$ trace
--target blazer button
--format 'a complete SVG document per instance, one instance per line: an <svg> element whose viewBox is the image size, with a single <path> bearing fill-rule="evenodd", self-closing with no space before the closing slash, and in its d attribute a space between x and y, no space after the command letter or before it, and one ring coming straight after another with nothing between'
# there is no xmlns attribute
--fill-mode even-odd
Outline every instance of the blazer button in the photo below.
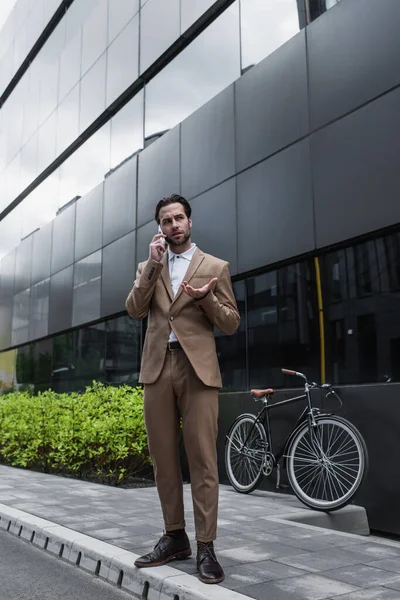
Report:
<svg viewBox="0 0 400 600"><path fill-rule="evenodd" d="M173 321L174 317L172 316L170 316L170 320Z"/></svg>

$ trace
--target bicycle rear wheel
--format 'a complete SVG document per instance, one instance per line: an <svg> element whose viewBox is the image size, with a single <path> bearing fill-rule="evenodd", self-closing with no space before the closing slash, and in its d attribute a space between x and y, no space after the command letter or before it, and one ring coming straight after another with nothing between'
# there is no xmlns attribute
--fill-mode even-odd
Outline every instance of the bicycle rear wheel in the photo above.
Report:
<svg viewBox="0 0 400 600"><path fill-rule="evenodd" d="M360 433L351 423L341 417L331 416L320 416L316 418L317 425L310 430L308 422L303 424L292 439L287 458L287 470L289 481L297 497L305 504L314 510L327 511L339 510L350 502L361 485L367 470L368 457L365 443Z"/></svg>
<svg viewBox="0 0 400 600"><path fill-rule="evenodd" d="M267 443L265 428L260 422L256 422L256 416L249 414L243 414L233 423L227 436L225 448L225 463L227 475L232 486L240 493L250 493L257 487L261 480L262 476L262 471Z"/></svg>

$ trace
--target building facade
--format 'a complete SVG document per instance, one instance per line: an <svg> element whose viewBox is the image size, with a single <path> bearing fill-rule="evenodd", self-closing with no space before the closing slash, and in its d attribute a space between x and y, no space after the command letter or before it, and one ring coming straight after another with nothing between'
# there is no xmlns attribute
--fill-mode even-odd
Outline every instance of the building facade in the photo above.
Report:
<svg viewBox="0 0 400 600"><path fill-rule="evenodd" d="M0 378L3 389L13 384L77 391L94 379L110 383L137 382L144 325L127 317L123 304L134 279L137 262L147 257L149 241L156 231L153 208L160 197L176 192L190 199L193 212L193 239L202 249L229 261L242 320L239 332L228 338L216 332L218 353L223 374L224 391L238 391L261 385L284 387L294 384L279 373L282 366L306 372L311 378L358 385L399 380L400 376L400 203L397 197L400 99L398 60L400 45L396 24L400 16L400 2L368 0L89 0L19 0L0 34Z"/></svg>

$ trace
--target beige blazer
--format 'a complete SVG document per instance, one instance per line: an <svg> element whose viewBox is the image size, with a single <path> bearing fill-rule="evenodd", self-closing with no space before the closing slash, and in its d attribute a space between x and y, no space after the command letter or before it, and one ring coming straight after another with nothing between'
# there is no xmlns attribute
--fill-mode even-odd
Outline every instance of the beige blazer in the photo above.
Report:
<svg viewBox="0 0 400 600"><path fill-rule="evenodd" d="M205 253L196 248L185 277L192 287L199 288L206 284L214 277L219 277L212 290L203 300L195 301L180 289L173 299L166 251L160 263L150 259L139 264L134 285L126 301L126 309L131 317L142 319L148 315L148 325L142 357L140 382L146 384L154 383L160 374L164 363L170 331L173 330L191 363L197 375L205 385L221 388L222 384L213 331L213 326L218 327L225 334L233 334L239 326L240 318L232 287L228 263Z"/></svg>

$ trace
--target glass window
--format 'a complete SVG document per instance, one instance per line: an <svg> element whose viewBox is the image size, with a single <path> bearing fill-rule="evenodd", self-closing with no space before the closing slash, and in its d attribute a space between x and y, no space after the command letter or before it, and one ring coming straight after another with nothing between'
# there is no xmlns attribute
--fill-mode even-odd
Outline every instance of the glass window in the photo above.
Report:
<svg viewBox="0 0 400 600"><path fill-rule="evenodd" d="M50 276L51 253L52 233L52 224L51 222L36 231L33 235L32 264L32 284L42 281Z"/></svg>
<svg viewBox="0 0 400 600"><path fill-rule="evenodd" d="M326 11L332 8L341 1L339 0L309 0L310 6L310 20L313 21Z"/></svg>
<svg viewBox="0 0 400 600"><path fill-rule="evenodd" d="M39 116L40 87L40 83L32 66L31 66L27 74L29 77L29 85L28 94L25 103L24 110L23 143L30 139L35 132L38 126Z"/></svg>
<svg viewBox="0 0 400 600"><path fill-rule="evenodd" d="M110 320L106 322L106 358L105 363L106 379L107 383L115 384L116 383L121 384L125 383L134 386L138 383L140 369L141 329L142 325L139 320L132 319L127 316L123 316L118 318Z"/></svg>
<svg viewBox="0 0 400 600"><path fill-rule="evenodd" d="M32 344L18 348L17 352L16 363L16 383L23 386L27 384L32 384L34 377L34 348Z"/></svg>
<svg viewBox="0 0 400 600"><path fill-rule="evenodd" d="M54 161L56 154L57 115L57 111L54 111L52 115L45 121L39 129L38 134L37 165L37 172L39 174Z"/></svg>
<svg viewBox="0 0 400 600"><path fill-rule="evenodd" d="M57 135L56 154L59 155L79 136L79 106L80 88L79 83L63 100L58 106Z"/></svg>
<svg viewBox="0 0 400 600"><path fill-rule="evenodd" d="M39 124L43 122L55 109L57 105L58 99L59 69L58 59L57 61L54 56L52 62L49 64L42 65L42 72L40 86L40 99L39 120Z"/></svg>
<svg viewBox="0 0 400 600"><path fill-rule="evenodd" d="M3 392L10 389L14 384L16 380L16 366L17 350L10 350L12 351L4 352L0 353L0 391Z"/></svg>
<svg viewBox="0 0 400 600"><path fill-rule="evenodd" d="M233 289L236 299L241 319L240 327L233 336L224 335L219 329L215 330L217 354L221 371L223 386L221 391L235 391L248 389L247 376L247 363L246 352L247 348L246 331L246 281L233 282Z"/></svg>
<svg viewBox="0 0 400 600"><path fill-rule="evenodd" d="M348 298L347 272L346 255L345 250L341 250L325 256L323 260L325 291L328 295L328 302L336 302Z"/></svg>
<svg viewBox="0 0 400 600"><path fill-rule="evenodd" d="M299 0L241 0L241 36L242 58L242 71L257 63L291 38L300 30L299 15Z"/></svg>
<svg viewBox="0 0 400 600"><path fill-rule="evenodd" d="M101 323L92 326L80 328L74 332L74 350L75 365L74 375L79 376L92 377L98 380L100 375L102 380L104 376L105 340L105 324Z"/></svg>
<svg viewBox="0 0 400 600"><path fill-rule="evenodd" d="M16 248L16 257L15 280L14 289L15 293L22 291L30 286L31 278L32 255L33 241L33 237L29 236L22 241Z"/></svg>
<svg viewBox="0 0 400 600"><path fill-rule="evenodd" d="M52 387L57 391L61 391L60 386L64 380L67 380L71 378L75 375L74 345L73 332L64 334L53 337L53 349L52 372Z"/></svg>
<svg viewBox="0 0 400 600"><path fill-rule="evenodd" d="M135 157L122 165L107 177L104 184L103 242L104 246L114 241L135 228L136 222L136 192L137 166Z"/></svg>
<svg viewBox="0 0 400 600"><path fill-rule="evenodd" d="M349 287L349 294L334 297L324 294L324 308L327 356L327 378L337 384L373 383L399 380L400 318L398 309L400 298L400 289L398 277L400 270L399 233L397 232L344 249L346 260L343 265L346 269L346 275ZM324 259L326 264L335 262L334 253L329 253ZM323 289L329 288L329 280L322 279Z"/></svg>
<svg viewBox="0 0 400 600"><path fill-rule="evenodd" d="M60 178L60 208L74 198L78 196L82 197L103 181L110 168L110 122L108 122L92 136L79 148L61 165Z"/></svg>
<svg viewBox="0 0 400 600"><path fill-rule="evenodd" d="M21 151L21 168L20 177L23 182L24 188L28 186L36 177L37 173L38 143L38 135L34 133L34 135L24 146Z"/></svg>
<svg viewBox="0 0 400 600"><path fill-rule="evenodd" d="M141 10L141 32L140 43L141 47L140 56L140 73L144 72L180 35L180 0L170 0L167 2L164 0L148 0Z"/></svg>
<svg viewBox="0 0 400 600"><path fill-rule="evenodd" d="M121 109L111 120L111 168L115 168L127 158L139 150L143 148L143 133L144 121L143 92L140 92Z"/></svg>
<svg viewBox="0 0 400 600"><path fill-rule="evenodd" d="M114 39L139 10L139 0L112 0L109 4L108 38L109 43Z"/></svg>
<svg viewBox="0 0 400 600"><path fill-rule="evenodd" d="M85 75L81 81L80 113L79 130L81 132L85 130L105 109L106 81L106 54L104 54Z"/></svg>
<svg viewBox="0 0 400 600"><path fill-rule="evenodd" d="M30 291L29 289L28 289L15 295L14 300L12 327L12 345L18 345L27 342L28 338L29 322Z"/></svg>
<svg viewBox="0 0 400 600"><path fill-rule="evenodd" d="M138 76L139 26L139 18L138 16L133 19L111 44L108 49L107 76L107 106L110 104L136 80Z"/></svg>
<svg viewBox="0 0 400 600"><path fill-rule="evenodd" d="M53 223L52 250L51 269L51 273L54 274L70 265L74 262L74 252L75 224L76 204L75 203L66 207L58 213Z"/></svg>
<svg viewBox="0 0 400 600"><path fill-rule="evenodd" d="M73 286L73 265L57 273L51 277L50 288L49 324L49 333L59 332L70 328L72 323Z"/></svg>
<svg viewBox="0 0 400 600"><path fill-rule="evenodd" d="M18 206L0 222L0 256L3 256L7 254L18 245L21 239L21 210L20 206Z"/></svg>
<svg viewBox="0 0 400 600"><path fill-rule="evenodd" d="M51 339L42 340L33 344L33 381L36 383L47 382L51 382L52 364L53 340Z"/></svg>
<svg viewBox="0 0 400 600"><path fill-rule="evenodd" d="M69 42L63 51L60 56L58 101L63 100L66 95L76 84L80 78L81 48L81 34L80 29L73 38Z"/></svg>
<svg viewBox="0 0 400 600"><path fill-rule="evenodd" d="M5 206L6 206L19 195L23 188L23 179L21 179L21 167L22 157L20 152L12 161L8 166L6 171L7 175L7 186L6 199Z"/></svg>
<svg viewBox="0 0 400 600"><path fill-rule="evenodd" d="M58 207L59 183L59 170L56 170L50 175L24 199L20 205L20 209L22 213L22 239L26 236L54 219L56 215Z"/></svg>
<svg viewBox="0 0 400 600"><path fill-rule="evenodd" d="M101 292L101 274L102 252L98 251L84 259L74 264L73 310L73 314L72 325L75 326L95 320L100 318Z"/></svg>
<svg viewBox="0 0 400 600"><path fill-rule="evenodd" d="M230 7L147 85L145 99L145 138L172 128L225 88L240 76L239 43L239 23L238 6L237 2Z"/></svg>
<svg viewBox="0 0 400 600"><path fill-rule="evenodd" d="M101 248L102 244L103 204L103 191L104 185L103 182L79 200L76 205L76 219L75 242L75 261L80 259L92 253Z"/></svg>
<svg viewBox="0 0 400 600"><path fill-rule="evenodd" d="M281 368L290 368L306 373L310 379L319 379L319 335L316 305L315 278L311 263L304 262L251 278L247 279L248 335L250 387L275 387L296 385L295 381L283 378Z"/></svg>
<svg viewBox="0 0 400 600"><path fill-rule="evenodd" d="M107 45L107 29L108 7L108 0L97 0L95 9L91 12L90 16L83 25L82 30L82 51L81 74L86 73L104 51Z"/></svg>
<svg viewBox="0 0 400 600"><path fill-rule="evenodd" d="M188 29L199 17L215 3L215 0L181 0L181 31L182 33Z"/></svg>
<svg viewBox="0 0 400 600"><path fill-rule="evenodd" d="M48 334L49 301L50 283L50 278L31 287L30 309L29 337L31 340L44 337Z"/></svg>
<svg viewBox="0 0 400 600"><path fill-rule="evenodd" d="M71 3L66 12L65 18L64 19L66 27L66 44L80 31L83 24L89 19L92 12L96 7L98 3L98 0L79 0Z"/></svg>

